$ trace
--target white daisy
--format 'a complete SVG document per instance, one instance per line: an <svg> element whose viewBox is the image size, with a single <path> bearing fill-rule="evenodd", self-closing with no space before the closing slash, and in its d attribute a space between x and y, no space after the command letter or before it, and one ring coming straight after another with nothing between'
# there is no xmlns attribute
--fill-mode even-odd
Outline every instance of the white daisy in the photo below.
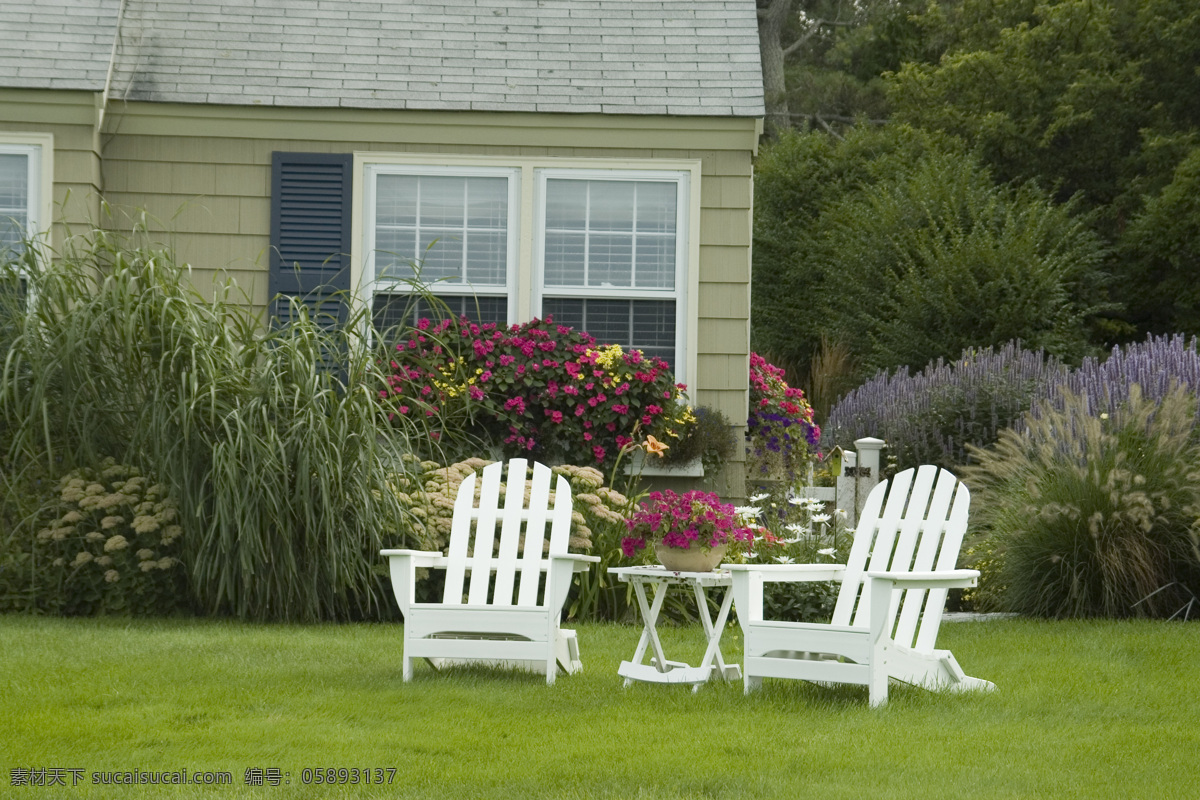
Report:
<svg viewBox="0 0 1200 800"><path fill-rule="evenodd" d="M833 556L837 553L834 548L824 548L817 551L819 555L829 556Z"/></svg>
<svg viewBox="0 0 1200 800"><path fill-rule="evenodd" d="M781 564L789 564L794 563L794 558L787 556L775 556L775 561Z"/></svg>
<svg viewBox="0 0 1200 800"><path fill-rule="evenodd" d="M753 503L757 503L770 497L769 493L762 493L750 497L749 500Z"/></svg>
<svg viewBox="0 0 1200 800"><path fill-rule="evenodd" d="M819 514L813 514L811 517L811 521L814 523L823 523L828 522L831 518L830 514L821 513Z"/></svg>

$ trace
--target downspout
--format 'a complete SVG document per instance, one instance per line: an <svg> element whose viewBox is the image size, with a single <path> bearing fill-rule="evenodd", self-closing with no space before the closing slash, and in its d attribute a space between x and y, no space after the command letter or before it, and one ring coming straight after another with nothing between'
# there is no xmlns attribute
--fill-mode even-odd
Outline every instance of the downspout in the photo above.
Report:
<svg viewBox="0 0 1200 800"><path fill-rule="evenodd" d="M98 136L102 130L110 92L111 85L115 68L115 64L121 33L121 28L127 0L121 0L117 17L113 43L103 91L101 97L96 128Z"/></svg>

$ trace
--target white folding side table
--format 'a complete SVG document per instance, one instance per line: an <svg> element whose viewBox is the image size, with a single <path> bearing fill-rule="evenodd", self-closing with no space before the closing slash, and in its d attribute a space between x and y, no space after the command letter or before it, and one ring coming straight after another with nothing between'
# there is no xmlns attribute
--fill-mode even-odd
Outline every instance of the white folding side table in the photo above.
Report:
<svg viewBox="0 0 1200 800"><path fill-rule="evenodd" d="M612 568L607 570L624 582L632 584L643 622L643 630L632 660L622 662L618 670L627 688L633 681L691 684L694 692L714 675L728 681L741 679L740 665L726 665L718 645L732 605L732 591L726 591L716 621L711 618L706 597L708 590L715 587L731 587L732 581L728 570L701 572L672 572L661 566ZM673 586L690 586L694 592L707 646L701 665L693 667L683 662L671 661L666 658L656 628L657 621L668 589ZM652 603L647 601L646 585L653 585L655 590ZM642 663L648 647L653 650L650 664Z"/></svg>

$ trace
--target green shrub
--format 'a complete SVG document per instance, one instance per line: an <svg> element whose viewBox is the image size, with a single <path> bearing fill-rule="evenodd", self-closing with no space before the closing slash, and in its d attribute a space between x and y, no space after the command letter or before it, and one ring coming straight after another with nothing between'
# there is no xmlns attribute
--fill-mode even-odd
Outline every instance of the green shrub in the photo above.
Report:
<svg viewBox="0 0 1200 800"><path fill-rule="evenodd" d="M1196 398L1178 387L1159 401L1145 400L1135 383L1125 404L1113 414L1091 412L1084 397L1065 392L1058 404L1043 401L1025 420L1026 433L1004 430L994 448L971 450L978 463L963 470L963 478L973 492L972 520L978 554L994 561L999 556L1003 606L1009 610L1044 617L1081 617L1170 616L1200 592L1200 558L1194 536L1200 516L1200 447L1193 433Z"/></svg>
<svg viewBox="0 0 1200 800"><path fill-rule="evenodd" d="M105 614L160 615L187 610L189 602L185 569L182 560L184 532L176 504L162 484L153 483L136 469L107 460L99 468L74 470L60 479L54 499L43 512L42 525L31 536L28 527L24 531L32 568L27 596L31 602L15 610L81 615Z"/></svg>
<svg viewBox="0 0 1200 800"><path fill-rule="evenodd" d="M183 557L200 611L263 620L340 620L374 616L392 603L377 550L409 542L408 519L387 484L416 430L402 422L393 426L377 400L385 380L377 365L384 354L370 346L365 310L338 330L325 330L301 300L292 300L289 326L266 329L231 282L216 287L212 297L200 296L169 251L93 231L90 238L74 238L57 258L25 265L34 303L29 313L14 316L18 329L0 375L0 424L7 428L9 463L21 468L37 460L56 470L94 465L107 455L147 471L169 488L190 526Z"/></svg>
<svg viewBox="0 0 1200 800"><path fill-rule="evenodd" d="M863 379L878 369L916 368L938 358L950 359L966 347L998 346L1015 338L1074 362L1088 353L1087 325L1113 307L1104 301L1103 246L1073 202L1057 203L1036 185L997 186L977 158L949 139L898 125L881 130L852 129L838 143L823 134L791 134L766 149L756 166L753 346L795 368L803 380L824 336L844 345Z"/></svg>

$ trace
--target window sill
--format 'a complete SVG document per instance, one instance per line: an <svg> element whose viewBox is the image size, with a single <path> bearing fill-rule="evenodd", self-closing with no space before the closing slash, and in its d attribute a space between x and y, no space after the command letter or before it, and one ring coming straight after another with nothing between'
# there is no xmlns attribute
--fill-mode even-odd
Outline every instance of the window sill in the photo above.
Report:
<svg viewBox="0 0 1200 800"><path fill-rule="evenodd" d="M623 468L624 475L640 475L644 477L703 477L705 473L702 462L697 458L687 462L659 464L660 459L656 458L649 462L645 461L645 455L640 452L633 452Z"/></svg>

